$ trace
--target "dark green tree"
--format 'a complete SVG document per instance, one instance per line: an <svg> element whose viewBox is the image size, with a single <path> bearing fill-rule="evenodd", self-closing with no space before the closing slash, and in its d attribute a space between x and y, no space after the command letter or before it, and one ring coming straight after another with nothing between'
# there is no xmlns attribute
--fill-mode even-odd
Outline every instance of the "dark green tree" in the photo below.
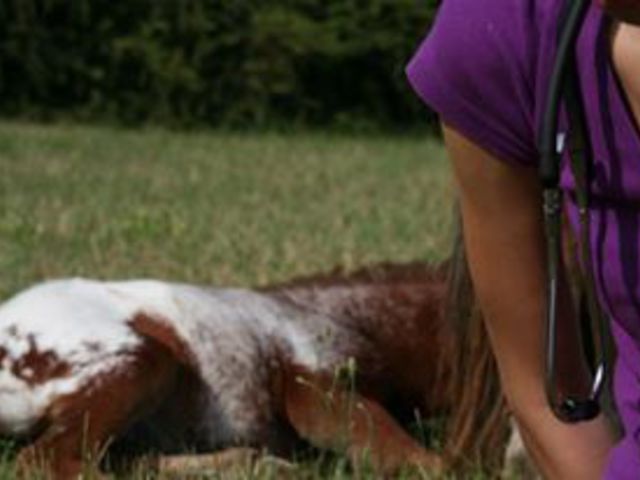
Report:
<svg viewBox="0 0 640 480"><path fill-rule="evenodd" d="M407 88L403 68L433 18L438 0L130 0L118 2L103 0L0 0L0 116L45 119L65 117L87 120L110 120L133 124L148 122L177 126L202 125L260 126L276 123L308 125L361 124L406 126L425 118L426 113Z"/></svg>

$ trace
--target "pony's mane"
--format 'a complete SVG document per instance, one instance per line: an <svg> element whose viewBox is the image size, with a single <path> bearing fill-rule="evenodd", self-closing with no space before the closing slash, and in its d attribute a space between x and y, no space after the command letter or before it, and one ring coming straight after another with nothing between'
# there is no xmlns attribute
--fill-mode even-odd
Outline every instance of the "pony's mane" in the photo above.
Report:
<svg viewBox="0 0 640 480"><path fill-rule="evenodd" d="M448 262L436 264L415 261L405 263L383 262L353 270L340 266L323 273L298 277L293 279L263 287L259 290L269 292L302 288L318 288L340 286L394 284L427 282L431 280L445 278L448 270Z"/></svg>

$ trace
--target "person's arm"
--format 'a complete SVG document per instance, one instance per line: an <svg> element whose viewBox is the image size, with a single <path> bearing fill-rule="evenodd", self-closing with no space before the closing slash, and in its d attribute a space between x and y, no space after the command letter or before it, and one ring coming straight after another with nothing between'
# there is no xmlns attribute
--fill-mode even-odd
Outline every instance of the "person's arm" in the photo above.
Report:
<svg viewBox="0 0 640 480"><path fill-rule="evenodd" d="M583 480L601 478L607 453L613 442L613 436L603 415L592 421L570 426L556 419L547 403L544 391L544 358L545 244L541 211L541 192L535 169L513 165L498 159L450 127L445 126L445 139L458 185L466 246L472 277L480 306L486 321L490 339L498 364L504 391L528 450L546 479ZM583 393L589 389L588 373L578 346L575 319L565 284L563 289L561 313L563 323L559 349L563 352L558 374L563 392Z"/></svg>

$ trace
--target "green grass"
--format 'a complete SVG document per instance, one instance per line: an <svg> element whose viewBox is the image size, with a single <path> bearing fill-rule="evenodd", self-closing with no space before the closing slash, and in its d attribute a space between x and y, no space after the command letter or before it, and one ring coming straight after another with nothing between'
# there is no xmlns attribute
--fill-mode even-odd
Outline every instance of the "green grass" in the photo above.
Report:
<svg viewBox="0 0 640 480"><path fill-rule="evenodd" d="M449 173L441 144L422 137L354 137L314 133L297 135L204 133L179 134L158 130L129 131L73 126L40 126L0 122L0 299L34 282L48 278L77 275L102 278L150 277L219 285L256 285L329 269L337 265L353 268L378 261L438 260L448 254L451 205ZM308 478L349 478L343 461L339 460L328 469L314 464L305 469ZM0 460L0 480L10 477L11 462Z"/></svg>
<svg viewBox="0 0 640 480"><path fill-rule="evenodd" d="M164 131L131 131L78 127L47 127L0 123L0 272L0 296L5 296L33 282L52 277L79 275L95 277L154 277L215 284L259 284L341 265L350 268L381 260L439 259L447 254L450 213L449 176L441 145L425 138L346 137L317 134L291 136L211 133L177 134Z"/></svg>

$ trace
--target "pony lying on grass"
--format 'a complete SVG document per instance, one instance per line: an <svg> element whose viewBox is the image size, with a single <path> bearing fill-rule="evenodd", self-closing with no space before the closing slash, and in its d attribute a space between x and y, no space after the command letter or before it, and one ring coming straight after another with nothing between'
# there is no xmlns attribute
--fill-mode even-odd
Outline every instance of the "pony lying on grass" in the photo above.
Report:
<svg viewBox="0 0 640 480"><path fill-rule="evenodd" d="M365 456L379 474L390 475L409 465L434 474L458 465L492 469L501 465L508 432L507 417L493 362L478 315L469 309L470 289L456 280L463 261L454 259L445 265L381 265L350 274L337 272L261 289L224 289L151 281L102 282L77 278L41 283L15 296L0 307L0 434L21 441L16 465L22 473L35 466L46 469L55 479L75 478L86 467L87 458L96 461L105 453L154 454L157 468L217 464L209 453L243 445L265 450L278 457L291 458L303 446L345 452L356 466ZM428 449L407 432L416 419L447 415L451 418L443 454ZM180 453L203 454L181 463Z"/></svg>

